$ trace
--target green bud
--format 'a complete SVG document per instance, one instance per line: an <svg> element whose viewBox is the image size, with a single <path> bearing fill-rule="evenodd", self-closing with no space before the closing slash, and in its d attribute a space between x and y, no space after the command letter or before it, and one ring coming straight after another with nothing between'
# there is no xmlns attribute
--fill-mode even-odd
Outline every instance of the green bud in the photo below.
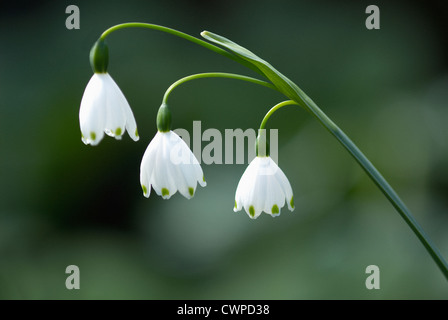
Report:
<svg viewBox="0 0 448 320"><path fill-rule="evenodd" d="M267 141L266 134L266 130L264 129L260 129L259 132L258 136L257 136L255 144L256 150L256 156L264 157L265 156L269 156L270 152L270 149L269 144Z"/></svg>
<svg viewBox="0 0 448 320"><path fill-rule="evenodd" d="M108 62L109 61L108 48L104 40L100 39L95 42L90 52L90 63L94 73L105 73L107 72Z"/></svg>
<svg viewBox="0 0 448 320"><path fill-rule="evenodd" d="M157 116L157 125L158 131L163 132L169 132L171 129L171 113L167 105L163 103L159 109Z"/></svg>

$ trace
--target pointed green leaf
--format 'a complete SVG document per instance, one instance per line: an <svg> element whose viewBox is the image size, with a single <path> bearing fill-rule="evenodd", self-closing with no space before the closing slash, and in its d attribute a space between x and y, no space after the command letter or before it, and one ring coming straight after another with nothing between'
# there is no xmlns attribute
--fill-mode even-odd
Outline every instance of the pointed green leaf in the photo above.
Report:
<svg viewBox="0 0 448 320"><path fill-rule="evenodd" d="M251 63L256 68L262 72L277 88L277 89L288 97L294 100L304 106L304 99L310 99L301 89L285 76L277 70L270 64L247 49L224 37L207 31L204 31L200 34L206 39L222 46L229 50L238 56Z"/></svg>

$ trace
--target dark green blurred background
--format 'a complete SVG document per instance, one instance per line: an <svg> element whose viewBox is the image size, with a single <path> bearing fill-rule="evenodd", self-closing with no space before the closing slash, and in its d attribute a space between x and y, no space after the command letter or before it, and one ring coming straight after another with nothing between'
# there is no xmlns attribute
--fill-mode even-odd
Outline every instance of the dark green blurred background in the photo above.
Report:
<svg viewBox="0 0 448 320"><path fill-rule="evenodd" d="M0 299L444 299L448 297L448 283L418 240L390 204L336 140L305 111L290 106L272 117L268 127L279 129L279 164L293 186L296 208L292 214L286 208L276 220L265 214L253 222L244 212L233 213L235 187L247 165L203 165L208 187L199 189L191 201L177 194L167 202L153 194L148 200L142 196L139 179L139 166L145 148L156 132L155 116L166 88L180 77L199 72L226 71L254 76L253 72L219 55L181 39L154 31L131 29L116 32L108 38L110 53L109 70L129 101L136 117L141 139L135 144L127 135L119 142L107 137L97 147L85 146L81 141L78 118L80 99L92 72L87 58L91 45L106 28L122 22L139 21L165 25L198 36L203 29L224 35L261 56L298 84L359 146L391 183L446 258L448 254L448 128L448 80L446 7L439 1L412 2L322 1L129 1L50 1L2 5L0 12L0 183ZM267 110L284 97L263 88L230 80L213 79L194 82L177 89L170 99L174 126L191 130L193 120L202 120L202 128L256 128ZM381 30L365 29L365 10L368 4L377 4L381 11ZM65 268L72 263L81 269L81 290L65 289ZM65 29L65 7L78 4L81 14L81 30ZM366 266L379 265L381 290L366 290Z"/></svg>

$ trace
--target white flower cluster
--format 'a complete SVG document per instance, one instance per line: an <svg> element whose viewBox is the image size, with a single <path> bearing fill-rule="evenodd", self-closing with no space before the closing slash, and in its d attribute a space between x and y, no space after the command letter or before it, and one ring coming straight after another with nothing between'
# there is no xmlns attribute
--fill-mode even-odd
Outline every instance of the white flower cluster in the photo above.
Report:
<svg viewBox="0 0 448 320"><path fill-rule="evenodd" d="M193 198L198 182L202 187L206 186L203 171L197 159L187 145L177 134L170 130L165 132L159 130L146 149L140 166L140 180L144 196L149 197L152 189L164 199L168 199L178 191L188 199ZM106 73L94 73L85 90L82 98L79 115L82 140L85 144L97 145L102 139L105 133L120 140L125 130L135 142L139 139L135 118L125 97L110 75ZM286 204L292 212L294 208L292 188L286 176L274 161L268 156L257 156L249 165L241 178L236 191L234 211L240 211L243 207L251 219L256 219L263 211L274 217L280 215L281 208Z"/></svg>

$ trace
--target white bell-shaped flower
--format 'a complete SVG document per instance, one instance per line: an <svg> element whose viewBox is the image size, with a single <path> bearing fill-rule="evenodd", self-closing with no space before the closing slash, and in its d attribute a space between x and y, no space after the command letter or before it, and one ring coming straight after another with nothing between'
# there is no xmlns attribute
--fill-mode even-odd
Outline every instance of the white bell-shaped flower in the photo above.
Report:
<svg viewBox="0 0 448 320"><path fill-rule="evenodd" d="M270 156L256 156L246 169L240 180L236 190L234 211L240 211L243 207L251 219L256 219L263 211L274 217L280 215L280 211L286 202L290 211L294 211L294 203L292 189L290 184L286 176Z"/></svg>
<svg viewBox="0 0 448 320"><path fill-rule="evenodd" d="M82 137L82 141L86 144L97 145L101 140L105 133L120 140L126 129L131 138L136 142L139 138L135 118L129 105L125 97L118 86L109 74L105 73L94 73L85 90L82 99L79 114L79 118Z"/></svg>
<svg viewBox="0 0 448 320"><path fill-rule="evenodd" d="M148 146L145 152L141 163L140 174L140 180L144 196L148 198L152 187L158 195L164 199L168 199L178 191L188 199L192 198L196 190L197 182L204 187L206 184L201 166L198 161L185 142L172 130L165 132L158 131L153 139Z"/></svg>

